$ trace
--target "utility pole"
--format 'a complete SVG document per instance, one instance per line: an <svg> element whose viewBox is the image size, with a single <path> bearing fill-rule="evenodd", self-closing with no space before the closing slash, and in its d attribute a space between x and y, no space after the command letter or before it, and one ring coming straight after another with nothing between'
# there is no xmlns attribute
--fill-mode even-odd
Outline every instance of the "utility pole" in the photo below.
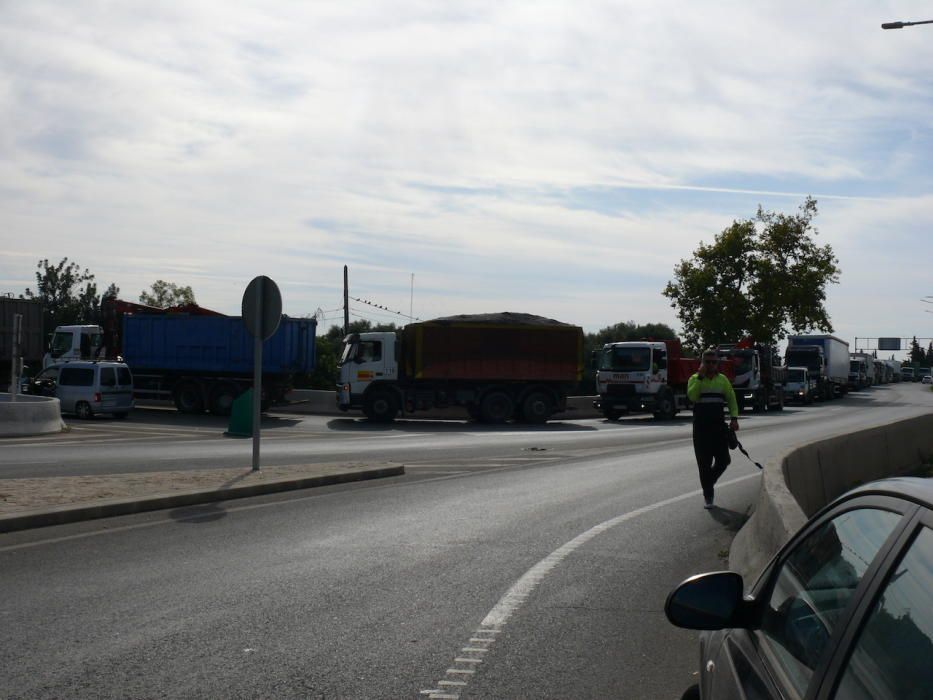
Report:
<svg viewBox="0 0 933 700"><path fill-rule="evenodd" d="M414 277L415 277L414 273L411 273L411 287L410 306L409 321L412 322L413 320L413 297Z"/></svg>
<svg viewBox="0 0 933 700"><path fill-rule="evenodd" d="M343 272L344 279L343 280L344 285L343 288L344 312L344 336L349 335L349 304L348 281L348 268L345 264Z"/></svg>

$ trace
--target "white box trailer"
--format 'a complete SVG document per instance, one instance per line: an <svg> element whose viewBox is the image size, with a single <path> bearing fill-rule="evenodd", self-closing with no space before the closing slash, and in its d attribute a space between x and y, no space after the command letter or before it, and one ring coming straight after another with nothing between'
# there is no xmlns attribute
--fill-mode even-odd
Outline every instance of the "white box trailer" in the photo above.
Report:
<svg viewBox="0 0 933 700"><path fill-rule="evenodd" d="M835 395L845 394L849 390L847 386L850 362L849 344L835 336L824 334L796 335L788 337L788 354L796 347L820 347L823 360L820 379L828 399L830 390Z"/></svg>

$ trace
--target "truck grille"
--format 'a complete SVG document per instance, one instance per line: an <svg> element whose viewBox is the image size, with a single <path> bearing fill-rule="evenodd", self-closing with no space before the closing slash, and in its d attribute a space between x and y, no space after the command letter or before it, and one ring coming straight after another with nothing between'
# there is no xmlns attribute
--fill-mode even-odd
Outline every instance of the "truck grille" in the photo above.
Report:
<svg viewBox="0 0 933 700"><path fill-rule="evenodd" d="M607 384L607 394L611 396L632 396L636 394L634 384Z"/></svg>

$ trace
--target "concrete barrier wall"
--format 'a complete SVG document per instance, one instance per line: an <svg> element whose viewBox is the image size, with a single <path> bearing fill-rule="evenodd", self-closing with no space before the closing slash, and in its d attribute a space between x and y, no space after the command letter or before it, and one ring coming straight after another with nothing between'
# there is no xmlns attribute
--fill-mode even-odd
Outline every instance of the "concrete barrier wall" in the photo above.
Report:
<svg viewBox="0 0 933 700"><path fill-rule="evenodd" d="M26 436L61 432L64 426L61 416L59 399L50 397L18 395L15 402L11 401L11 395L7 393L0 393L0 437Z"/></svg>
<svg viewBox="0 0 933 700"><path fill-rule="evenodd" d="M341 412L336 406L335 392L319 390L294 390L287 396L290 401L299 402L286 407L274 407L275 411L287 411L318 415L362 416L362 411ZM592 408L592 403L595 397L568 397L567 411L554 416L553 420L567 420L577 418L589 418L602 416L600 412ZM466 410L460 407L445 409L438 409L414 413L406 416L411 418L463 420L468 418Z"/></svg>
<svg viewBox="0 0 933 700"><path fill-rule="evenodd" d="M915 469L933 457L933 413L853 433L835 436L791 449L764 465L760 490L755 512L736 536L730 549L729 562L731 569L740 573L750 586L780 548L822 507L855 486L882 478L902 475Z"/></svg>

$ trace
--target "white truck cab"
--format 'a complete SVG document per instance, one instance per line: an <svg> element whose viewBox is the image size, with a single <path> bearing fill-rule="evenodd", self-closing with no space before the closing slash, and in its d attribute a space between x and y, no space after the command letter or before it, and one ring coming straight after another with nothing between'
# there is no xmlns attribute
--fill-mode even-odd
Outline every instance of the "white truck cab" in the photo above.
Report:
<svg viewBox="0 0 933 700"><path fill-rule="evenodd" d="M55 364L75 360L96 360L102 358L104 354L103 341L103 331L100 326L93 325L70 325L56 327L55 331L51 338L48 350L43 359L43 369Z"/></svg>
<svg viewBox="0 0 933 700"><path fill-rule="evenodd" d="M344 349L338 362L339 380L337 391L338 406L342 411L363 406L363 395L372 384L379 382L395 382L399 377L396 334L391 332L367 332L350 334L344 340Z"/></svg>
<svg viewBox="0 0 933 700"><path fill-rule="evenodd" d="M785 374L784 394L786 402L797 402L807 404L811 403L816 395L817 383L812 377L807 367L787 367Z"/></svg>
<svg viewBox="0 0 933 700"><path fill-rule="evenodd" d="M678 397L669 385L669 362L667 345L663 342L651 341L609 343L598 352L597 374L596 379L599 406L609 420L617 420L627 412L645 409L670 418L680 409L686 407L686 396Z"/></svg>

